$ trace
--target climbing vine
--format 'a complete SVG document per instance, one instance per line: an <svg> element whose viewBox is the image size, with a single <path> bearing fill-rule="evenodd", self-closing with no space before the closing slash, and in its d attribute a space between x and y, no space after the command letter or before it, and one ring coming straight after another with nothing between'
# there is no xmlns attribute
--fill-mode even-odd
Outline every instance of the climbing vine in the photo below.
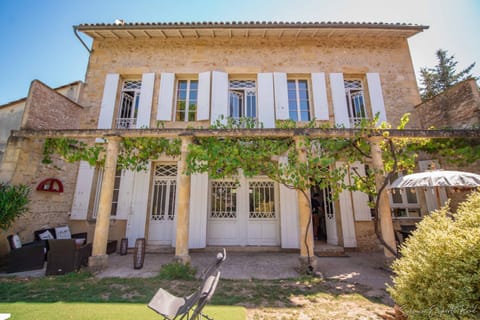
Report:
<svg viewBox="0 0 480 320"><path fill-rule="evenodd" d="M51 164L52 162L51 155L55 153L61 156L66 161L71 163L76 162L81 160L86 161L92 166L98 165L103 166L105 159L105 148L103 144L96 144L90 145L82 141L69 138L47 138L44 143L42 164Z"/></svg>
<svg viewBox="0 0 480 320"><path fill-rule="evenodd" d="M120 144L120 148L117 161L118 168L136 171L146 170L149 162L157 159L163 154L170 156L176 156L180 155L180 139L153 138L149 137L140 137L138 138L123 138ZM73 163L82 160L87 162L92 166L103 166L105 161L105 153L106 151L104 143L97 143L90 145L82 141L68 138L49 138L45 140L43 152L43 163L48 164L52 163L51 155L55 153L60 155L65 161Z"/></svg>
<svg viewBox="0 0 480 320"><path fill-rule="evenodd" d="M252 137L240 135L229 137L218 135L207 137L194 137L193 142L188 148L186 174L207 173L211 179L238 178L240 172L247 177L264 175L279 183L302 192L309 199L309 195L305 192L315 185L321 188L330 187L333 200L345 189L365 192L371 200L370 205L374 210L375 229L380 242L395 254L395 249L389 247L382 239L378 228L379 220L378 211L379 193L383 191L394 174L398 172L410 172L414 169L417 157L420 152L434 154L447 161L459 164L470 163L480 159L480 143L478 139L447 139L401 138L390 137L388 131L392 126L385 122L378 125L378 115L371 120L363 120L357 124L355 134L351 137L320 138L302 135L302 128L332 129L339 128L328 124L319 124L314 120L298 128L295 121L278 121L276 125L277 129L299 129L298 134L293 137ZM140 138L122 138L117 164L119 168L138 171L147 169L149 161L156 160L162 155L180 156L181 139L142 137ZM68 138L46 139L44 147L44 163L51 163L51 154L58 153L67 161L72 162L83 160L92 165L103 165L105 158L105 144L91 144ZM362 174L358 169L358 164L368 163L371 156L371 140L372 136L381 137L381 147L384 164L383 169L366 168L366 174ZM236 119L227 118L216 122L211 128L226 131L259 128L263 127L251 119ZM397 129L403 130L410 119L407 113L401 119ZM383 185L378 189L374 177L379 174L385 177Z"/></svg>
<svg viewBox="0 0 480 320"><path fill-rule="evenodd" d="M140 137L138 138L124 138L121 143L119 155L118 154L117 166L123 169L134 171L141 171L147 169L150 161L158 159L161 155L174 156L180 156L181 139L174 139L144 137Z"/></svg>

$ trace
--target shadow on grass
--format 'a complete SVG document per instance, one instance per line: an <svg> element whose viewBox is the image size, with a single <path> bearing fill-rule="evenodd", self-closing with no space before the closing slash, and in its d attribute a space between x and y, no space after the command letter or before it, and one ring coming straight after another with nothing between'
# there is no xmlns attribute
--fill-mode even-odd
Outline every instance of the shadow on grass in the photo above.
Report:
<svg viewBox="0 0 480 320"><path fill-rule="evenodd" d="M10 277L0 278L0 313L13 313L7 309L13 309L20 315L29 310L45 314L45 319L62 319L66 317L56 317L56 313L62 313L63 307L78 308L78 313L71 311L67 315L75 315L74 319L110 319L109 317L103 317L102 312L117 314L117 310L126 309L111 319L129 319L135 318L150 319L158 319L158 315L145 306L159 288L164 288L173 294L183 296L193 292L200 283L195 280L167 280L159 277L147 278L107 278L99 279L86 272L81 272L55 277L29 278ZM223 311L228 315L240 314L240 319L245 319L245 310L242 306L257 310L276 309L282 312L295 312L305 309L307 313L316 311L307 309L337 309L346 303L360 310L388 308L378 298L366 297L359 286L350 286L343 282L307 277L279 280L221 280L211 302L205 312L217 319L235 319L231 317L223 317ZM133 314L142 316L123 317L124 314ZM83 317L85 310L90 313L91 317ZM90 309L99 313L94 318ZM213 312L221 312L217 316L213 316ZM17 317L11 319L32 319ZM55 317L49 316L53 311ZM295 319L296 313L290 318ZM238 308L225 306L239 306Z"/></svg>

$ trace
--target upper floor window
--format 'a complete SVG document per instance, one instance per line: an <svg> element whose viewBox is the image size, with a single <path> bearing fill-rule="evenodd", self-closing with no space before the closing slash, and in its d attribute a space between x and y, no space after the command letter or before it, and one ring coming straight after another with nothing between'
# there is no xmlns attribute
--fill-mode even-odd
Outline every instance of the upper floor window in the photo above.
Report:
<svg viewBox="0 0 480 320"><path fill-rule="evenodd" d="M288 90L289 119L296 121L310 121L310 102L308 86L308 80L287 80Z"/></svg>
<svg viewBox="0 0 480 320"><path fill-rule="evenodd" d="M347 104L349 118L352 126L358 125L362 120L367 118L363 85L361 80L345 80L344 82Z"/></svg>
<svg viewBox="0 0 480 320"><path fill-rule="evenodd" d="M195 121L196 119L197 104L198 88L198 80L178 80L177 86L176 105L176 115L175 117L176 121Z"/></svg>
<svg viewBox="0 0 480 320"><path fill-rule="evenodd" d="M229 116L233 118L238 119L244 117L253 118L257 118L256 99L256 82L253 80L231 80L229 84Z"/></svg>
<svg viewBox="0 0 480 320"><path fill-rule="evenodd" d="M122 88L121 97L118 115L116 123L116 127L120 129L135 128L139 105L140 97L141 84L141 80L124 80Z"/></svg>

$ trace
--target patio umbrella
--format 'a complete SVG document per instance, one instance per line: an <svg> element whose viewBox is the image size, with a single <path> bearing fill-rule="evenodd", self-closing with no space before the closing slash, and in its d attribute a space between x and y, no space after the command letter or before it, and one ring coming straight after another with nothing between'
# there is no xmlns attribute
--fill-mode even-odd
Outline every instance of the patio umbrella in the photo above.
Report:
<svg viewBox="0 0 480 320"><path fill-rule="evenodd" d="M390 189L401 188L415 188L419 187L430 188L435 188L439 207L441 206L439 193L438 190L439 187L450 187L471 188L480 187L480 175L472 173L460 171L437 170L423 172L406 175L398 178L390 185Z"/></svg>

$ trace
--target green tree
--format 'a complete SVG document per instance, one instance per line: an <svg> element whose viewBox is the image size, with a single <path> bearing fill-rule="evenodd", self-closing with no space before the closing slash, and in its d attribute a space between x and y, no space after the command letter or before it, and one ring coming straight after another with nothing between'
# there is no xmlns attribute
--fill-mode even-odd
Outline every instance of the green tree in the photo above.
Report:
<svg viewBox="0 0 480 320"><path fill-rule="evenodd" d="M0 183L0 229L7 230L11 225L16 218L21 215L28 211L28 205L29 201L28 197L30 189L27 185L11 185L4 183Z"/></svg>
<svg viewBox="0 0 480 320"><path fill-rule="evenodd" d="M458 72L455 70L458 63L453 55L448 56L447 50L439 49L436 53L438 64L432 68L424 67L420 69L421 84L420 93L423 101L431 98L441 93L450 87L468 78L475 78L471 73L471 71L475 65L475 62L471 64L466 68Z"/></svg>

